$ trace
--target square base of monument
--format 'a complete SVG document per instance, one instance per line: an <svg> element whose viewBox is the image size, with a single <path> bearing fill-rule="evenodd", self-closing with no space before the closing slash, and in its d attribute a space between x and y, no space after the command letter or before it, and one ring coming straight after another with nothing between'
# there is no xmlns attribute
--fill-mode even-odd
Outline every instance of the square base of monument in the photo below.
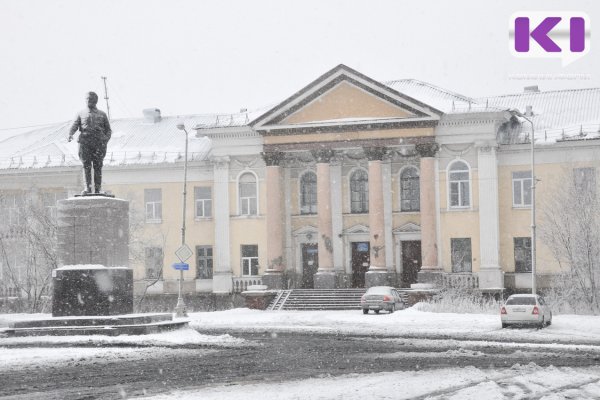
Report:
<svg viewBox="0 0 600 400"><path fill-rule="evenodd" d="M267 286L268 290L279 290L283 289L284 285L283 273L276 271L267 271L262 277L262 284Z"/></svg>
<svg viewBox="0 0 600 400"><path fill-rule="evenodd" d="M438 270L432 270L428 271L428 270L424 271L422 270L418 272L417 278L418 284L425 284L430 286L428 287L440 287L442 282L442 269Z"/></svg>
<svg viewBox="0 0 600 400"><path fill-rule="evenodd" d="M494 268L484 269L482 268L478 274L479 288L482 289L504 289L504 275L503 271L498 268Z"/></svg>
<svg viewBox="0 0 600 400"><path fill-rule="evenodd" d="M66 266L53 270L53 294L52 317L69 316L99 316L129 314L133 313L133 270L129 268L109 268L102 266L88 265L90 266Z"/></svg>
<svg viewBox="0 0 600 400"><path fill-rule="evenodd" d="M386 271L367 271L365 274L365 287L368 288L376 286L390 286L390 274Z"/></svg>
<svg viewBox="0 0 600 400"><path fill-rule="evenodd" d="M335 272L330 272L318 272L314 274L314 289L332 289L336 288L337 277Z"/></svg>

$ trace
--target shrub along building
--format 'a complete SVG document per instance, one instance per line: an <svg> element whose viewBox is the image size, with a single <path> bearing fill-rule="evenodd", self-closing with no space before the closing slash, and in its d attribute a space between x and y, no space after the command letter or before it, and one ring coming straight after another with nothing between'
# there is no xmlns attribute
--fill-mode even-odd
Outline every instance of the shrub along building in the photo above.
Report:
<svg viewBox="0 0 600 400"><path fill-rule="evenodd" d="M539 225L543 225L545 201L572 182L581 190L594 191L600 150L600 88L541 92L534 87L520 94L473 99L412 79L381 83L340 64L273 108L230 115L202 115L162 118L158 110L146 110L144 119L112 120L113 134L105 161L104 187L118 197L131 200L132 261L136 292L176 293L178 272L171 268L180 241L184 136L175 126L181 122L197 132L190 142L188 186L187 241L195 254L189 271L184 272L184 292L230 293L243 290L248 284L263 283L271 287L321 288L358 287L388 284L404 288L418 281L489 290L529 288L531 284L530 221L531 202L530 125L509 109L525 110L531 105L536 139ZM26 198L52 212L56 200L81 191L82 179L75 144L66 143L69 123L13 135L0 142L0 188L2 199L4 253L0 259L2 283L9 288L7 269L25 268L29 258L24 256L18 232L9 226L18 226ZM551 249L538 239L538 277L540 287L551 283L547 278L562 271Z"/></svg>

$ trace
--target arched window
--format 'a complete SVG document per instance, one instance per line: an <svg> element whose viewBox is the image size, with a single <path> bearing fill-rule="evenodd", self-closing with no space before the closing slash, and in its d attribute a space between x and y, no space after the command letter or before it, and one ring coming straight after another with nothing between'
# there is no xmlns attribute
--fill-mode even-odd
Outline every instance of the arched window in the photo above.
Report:
<svg viewBox="0 0 600 400"><path fill-rule="evenodd" d="M351 210L352 213L367 213L369 208L368 199L368 173L360 168L352 173L350 178Z"/></svg>
<svg viewBox="0 0 600 400"><path fill-rule="evenodd" d="M470 174L468 165L462 161L455 161L450 166L448 171L449 189L449 201L450 207L455 207L457 208L470 206Z"/></svg>
<svg viewBox="0 0 600 400"><path fill-rule="evenodd" d="M313 172L307 172L302 175L300 182L300 210L301 214L315 214L317 211L317 175Z"/></svg>
<svg viewBox="0 0 600 400"><path fill-rule="evenodd" d="M258 212L257 207L257 187L256 180L255 176L251 173L245 173L240 176L238 181L239 187L239 205L240 215L257 215Z"/></svg>
<svg viewBox="0 0 600 400"><path fill-rule="evenodd" d="M420 181L418 169L414 167L408 167L401 172L400 179L401 210L402 211L420 211Z"/></svg>

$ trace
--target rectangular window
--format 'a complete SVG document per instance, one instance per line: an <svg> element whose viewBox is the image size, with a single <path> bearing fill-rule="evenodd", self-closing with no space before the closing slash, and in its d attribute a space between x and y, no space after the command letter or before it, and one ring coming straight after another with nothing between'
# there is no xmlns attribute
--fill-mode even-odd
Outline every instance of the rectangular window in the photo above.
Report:
<svg viewBox="0 0 600 400"><path fill-rule="evenodd" d="M595 168L575 168L573 171L573 176L574 180L575 190L579 193L587 195L595 196L596 189Z"/></svg>
<svg viewBox="0 0 600 400"><path fill-rule="evenodd" d="M211 246L196 246L196 252L197 256L196 259L196 263L197 279L213 279L213 251Z"/></svg>
<svg viewBox="0 0 600 400"><path fill-rule="evenodd" d="M144 196L146 216L146 222L156 223L162 221L162 189L144 189Z"/></svg>
<svg viewBox="0 0 600 400"><path fill-rule="evenodd" d="M20 192L16 193L0 193L0 215L2 223L8 226L15 226L19 225L23 222L24 215L23 215L25 204L24 195Z"/></svg>
<svg viewBox="0 0 600 400"><path fill-rule="evenodd" d="M242 273L245 276L254 276L258 275L258 271L259 267L258 262L258 245L241 245L241 251Z"/></svg>
<svg viewBox="0 0 600 400"><path fill-rule="evenodd" d="M515 272L520 273L526 273L532 271L531 244L531 237L514 237L514 250L515 268Z"/></svg>
<svg viewBox="0 0 600 400"><path fill-rule="evenodd" d="M195 218L207 218L212 216L212 204L211 187L194 187L195 205Z"/></svg>
<svg viewBox="0 0 600 400"><path fill-rule="evenodd" d="M513 191L513 207L520 207L531 206L531 194L532 182L531 171L517 171L512 173Z"/></svg>
<svg viewBox="0 0 600 400"><path fill-rule="evenodd" d="M163 252L162 248L158 247L146 247L145 250L145 271L146 279L158 279L162 275L163 261Z"/></svg>
<svg viewBox="0 0 600 400"><path fill-rule="evenodd" d="M240 184L240 209L241 215L257 215L257 209L256 186L253 182L249 184Z"/></svg>
<svg viewBox="0 0 600 400"><path fill-rule="evenodd" d="M450 181L450 207L454 207L458 208L463 207L470 207L470 193L469 172L457 172L453 171L449 173Z"/></svg>
<svg viewBox="0 0 600 400"><path fill-rule="evenodd" d="M452 272L472 272L472 263L471 238L451 238L451 252Z"/></svg>

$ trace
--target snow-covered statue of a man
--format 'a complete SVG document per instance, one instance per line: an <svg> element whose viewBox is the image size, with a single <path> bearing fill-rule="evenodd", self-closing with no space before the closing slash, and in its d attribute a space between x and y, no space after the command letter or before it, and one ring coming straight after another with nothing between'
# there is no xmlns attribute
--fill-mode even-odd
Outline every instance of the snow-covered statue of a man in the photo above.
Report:
<svg viewBox="0 0 600 400"><path fill-rule="evenodd" d="M79 157L83 164L85 180L85 187L82 194L87 195L92 193L101 193L102 174L103 160L106 154L107 144L111 137L112 133L108 117L103 111L97 109L98 95L93 92L88 92L86 98L87 104L87 108L79 112L75 118L70 130L68 139L69 143L73 138L76 131L79 130L80 134L78 138L79 148ZM94 171L94 192L92 190L92 166Z"/></svg>

